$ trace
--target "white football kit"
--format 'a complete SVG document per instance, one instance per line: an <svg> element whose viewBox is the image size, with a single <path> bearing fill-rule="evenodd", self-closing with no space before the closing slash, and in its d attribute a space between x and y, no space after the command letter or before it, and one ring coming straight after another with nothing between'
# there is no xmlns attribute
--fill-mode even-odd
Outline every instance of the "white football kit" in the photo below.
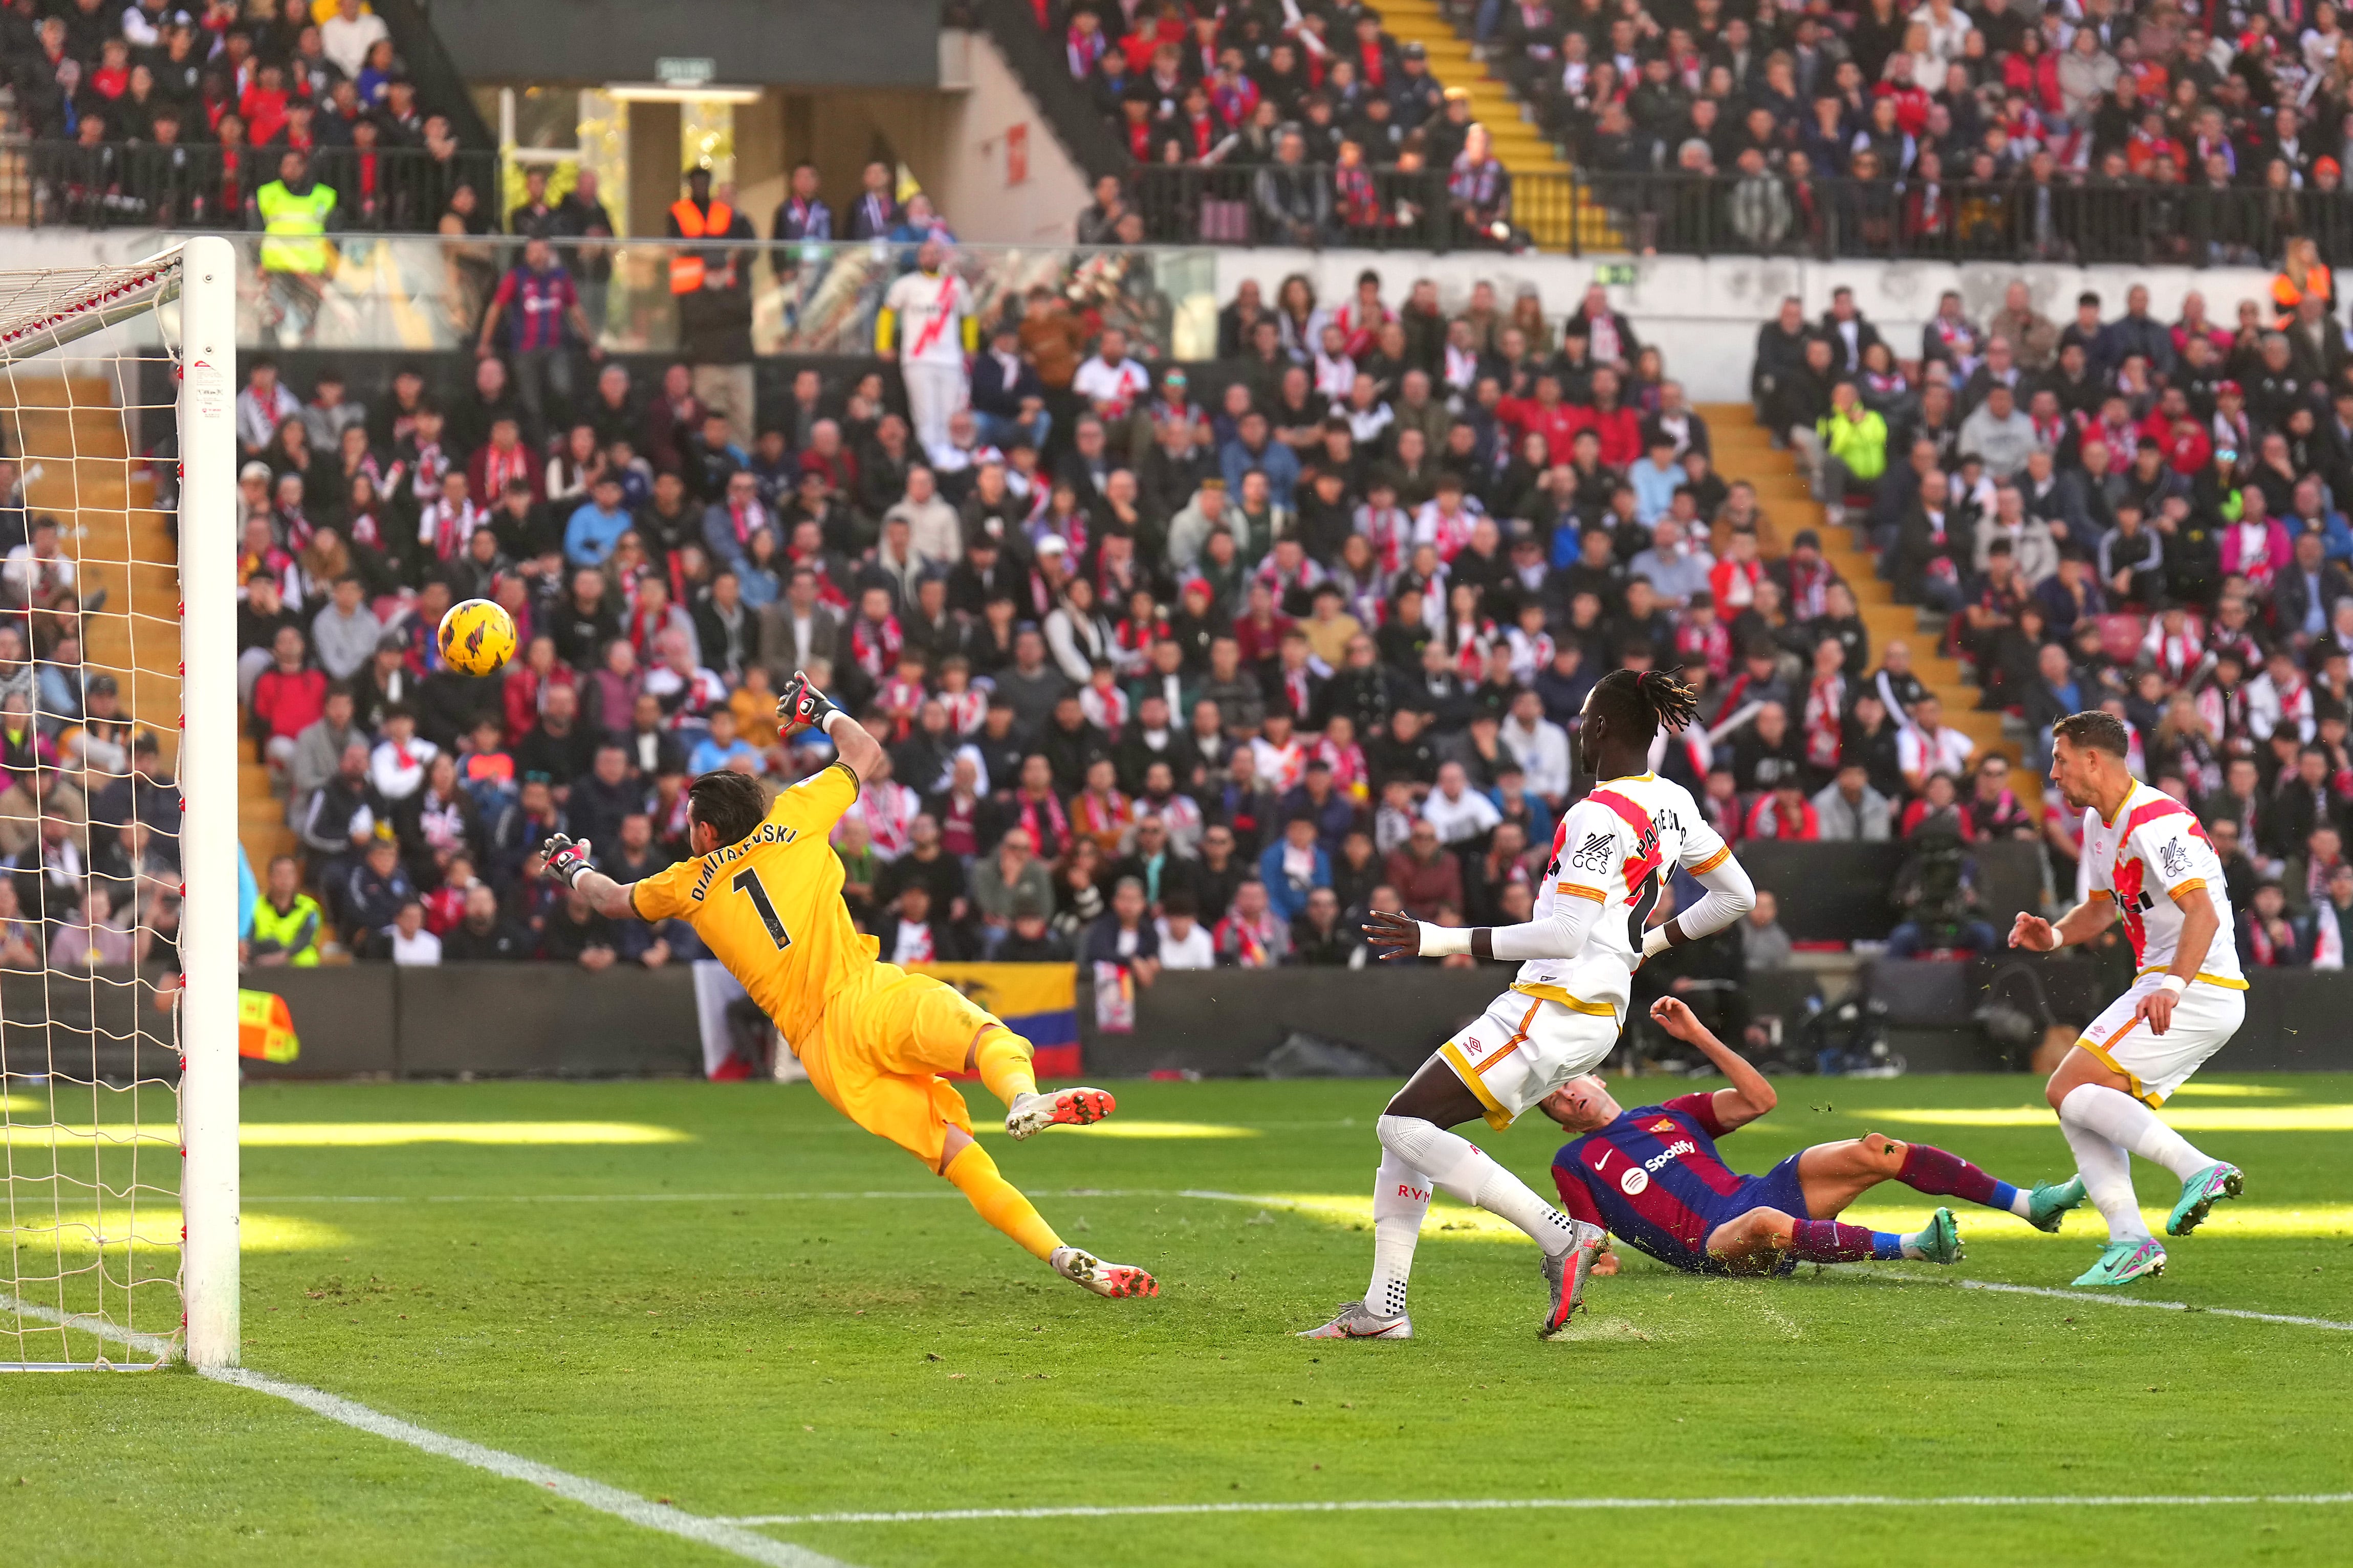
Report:
<svg viewBox="0 0 2353 1568"><path fill-rule="evenodd" d="M1503 1129L1563 1083L1600 1065L1620 1037L1647 924L1662 889L1679 866L1701 876L1730 859L1730 850L1683 787L1650 773L1607 781L1563 816L1535 900L1532 926L1549 921L1566 900L1588 900L1601 905L1577 956L1528 960L1509 991L1441 1047L1440 1053L1481 1102L1489 1124Z"/></svg>
<svg viewBox="0 0 2353 1568"><path fill-rule="evenodd" d="M2235 950L2234 927L2220 860L2195 814L2170 797L2137 780L2110 822L2090 808L2084 815L2083 863L2088 869L2091 899L2112 899L2120 911L2135 956L2136 982L2086 1028L2077 1043L2131 1082L2131 1092L2152 1106L2159 1105L2228 1042L2243 1020L2246 985ZM2176 957L2185 916L2175 900L2185 895L2210 899L2221 923L2192 982L2179 998L2166 1034L2158 1036L2133 1016L2139 1001L2155 991Z"/></svg>
<svg viewBox="0 0 2353 1568"><path fill-rule="evenodd" d="M896 321L902 381L907 393L913 435L926 456L949 444L948 423L953 415L968 405L970 387L965 343L965 321L972 308L967 287L957 272L944 267L939 275L911 271L896 279L885 294L884 304Z"/></svg>

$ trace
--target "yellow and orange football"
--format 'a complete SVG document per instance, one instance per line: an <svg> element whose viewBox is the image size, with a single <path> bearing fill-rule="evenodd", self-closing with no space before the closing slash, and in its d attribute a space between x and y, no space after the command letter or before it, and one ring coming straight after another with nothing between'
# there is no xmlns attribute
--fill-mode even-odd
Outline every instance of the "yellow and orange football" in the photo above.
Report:
<svg viewBox="0 0 2353 1568"><path fill-rule="evenodd" d="M512 617L501 606L490 600L475 598L454 605L442 618L438 630L438 647L444 663L453 669L473 676L488 676L501 668L517 649L517 631Z"/></svg>

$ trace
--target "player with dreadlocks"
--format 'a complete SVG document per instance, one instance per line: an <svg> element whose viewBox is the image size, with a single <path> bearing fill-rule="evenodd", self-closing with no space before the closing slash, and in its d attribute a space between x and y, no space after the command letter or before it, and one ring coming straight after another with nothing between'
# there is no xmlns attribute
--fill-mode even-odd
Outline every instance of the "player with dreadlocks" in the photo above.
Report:
<svg viewBox="0 0 2353 1568"><path fill-rule="evenodd" d="M1501 928L1439 928L1397 913L1374 911L1364 929L1387 958L1465 954L1522 963L1514 985L1438 1050L1390 1102L1377 1125L1383 1152L1373 1200L1375 1262L1366 1295L1303 1338L1410 1338L1406 1290L1419 1232L1434 1190L1490 1211L1523 1229L1543 1247L1549 1298L1539 1335L1557 1334L1577 1304L1606 1231L1561 1213L1452 1128L1482 1118L1498 1131L1605 1058L1618 1038L1629 1004L1632 973L1645 958L1727 927L1754 905L1754 887L1683 787L1655 776L1647 760L1657 735L1692 723L1697 704L1690 688L1670 672L1614 670L1598 681L1582 710L1579 757L1597 786L1562 818L1526 923ZM1707 891L1693 907L1652 930L1648 924L1662 889L1678 866L1690 871Z"/></svg>

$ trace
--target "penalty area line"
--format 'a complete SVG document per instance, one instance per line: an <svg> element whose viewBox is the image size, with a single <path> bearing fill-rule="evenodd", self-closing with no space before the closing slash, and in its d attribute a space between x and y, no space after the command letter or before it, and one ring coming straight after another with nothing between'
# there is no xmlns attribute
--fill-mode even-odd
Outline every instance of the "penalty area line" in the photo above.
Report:
<svg viewBox="0 0 2353 1568"><path fill-rule="evenodd" d="M721 1522L760 1527L953 1522L1141 1517L1427 1511L1658 1510L1679 1509L2121 1507L2353 1505L2353 1492L2302 1494L2083 1496L2046 1495L1956 1495L1927 1497L1877 1495L1440 1500L1380 1500L981 1509L740 1516Z"/></svg>
<svg viewBox="0 0 2353 1568"><path fill-rule="evenodd" d="M198 1369L207 1380L273 1396L353 1429L513 1480L525 1482L610 1517L776 1568L847 1568L839 1561L759 1533L733 1521L694 1514L533 1460L419 1426L342 1396L243 1368ZM0 1309L54 1322L145 1353L170 1354L177 1351L169 1342L84 1316L70 1315L0 1294Z"/></svg>

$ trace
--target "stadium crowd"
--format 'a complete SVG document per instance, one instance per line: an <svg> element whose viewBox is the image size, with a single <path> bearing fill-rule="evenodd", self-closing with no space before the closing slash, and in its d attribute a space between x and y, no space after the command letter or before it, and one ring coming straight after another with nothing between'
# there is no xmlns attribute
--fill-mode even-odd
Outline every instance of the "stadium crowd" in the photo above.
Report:
<svg viewBox="0 0 2353 1568"><path fill-rule="evenodd" d="M245 539L241 677L256 735L281 776L327 933L357 950L660 963L691 949L684 930L612 930L530 877L535 845L562 826L627 880L682 852L684 781L715 765L789 780L823 763L823 742L776 733L773 692L805 668L863 718L894 759L840 830L850 899L892 952L1128 963L1364 963L1356 918L1374 904L1480 924L1520 918L1566 801L1578 704L1608 668L1681 665L1703 690L1704 728L1659 750L1725 837L2035 840L2071 881L2075 826L2052 804L2038 821L1915 675L1905 643L1878 648L1811 530L1778 530L1747 484L1714 472L1708 425L1598 286L1560 314L1481 285L1450 312L1428 279L1391 301L1369 270L1343 299L1319 301L1305 278L1243 286L1223 311L1215 363L1148 367L1048 289L991 310L934 441L921 440L882 370L804 371L749 433L695 395L695 368L674 363L649 388L609 363L577 402L551 387L528 406L492 338L467 395L440 407L411 369L365 409L328 372L301 398L261 360L238 400ZM1941 640L2034 735L2059 713L2105 704L2134 726L2139 767L2205 811L2245 910L2272 879L2283 913L2254 961L2337 953L2329 912L2353 772L2346 748L2353 535L2334 499L2353 479L2353 381L2316 262L2224 331L2192 295L2174 325L2087 297L2063 327L2037 314L2021 285L1986 323L1948 298L1905 359L1841 295L1818 321L1791 302L1759 331L1758 416L1810 463L1834 526L1863 529L1900 597L1948 619ZM525 650L504 676L478 680L439 668L431 633L450 602L491 596L514 615ZM1992 934L1950 910L1898 926L1894 948L1984 946Z"/></svg>
<svg viewBox="0 0 2353 1568"><path fill-rule="evenodd" d="M1082 218L1080 242L1193 240L1377 244L1390 232L1413 229L1442 201L1456 244L1514 243L1512 177L1471 115L1469 93L1439 82L1419 43L1398 44L1370 7L1320 3L1286 8L1074 5L1032 0L1031 11L1136 167L1230 169L1241 177L1175 194L1147 181L1138 187L1157 199L1123 208L1092 230Z"/></svg>
<svg viewBox="0 0 2353 1568"><path fill-rule="evenodd" d="M2291 235L2316 237L2332 266L2353 258L2353 213L2343 197L2353 100L2353 44L2330 0L2270 5L2031 6L1997 0L1725 5L1715 0L1651 8L1569 0L1449 0L1449 7L1542 125L1568 149L1603 201L1620 209L1638 246L1687 249L1704 235L1721 247L1957 253L2017 258L2249 264L2274 257Z"/></svg>
<svg viewBox="0 0 2353 1568"><path fill-rule="evenodd" d="M213 230L262 229L272 214L274 184L307 202L314 186L329 194L322 220L336 229L489 233L498 226L497 159L460 150L446 104L427 103L397 55L385 23L359 0L82 0L55 6L20 0L0 9L0 74L10 92L11 131L34 142L30 166L45 219L92 226L139 224Z"/></svg>
<svg viewBox="0 0 2353 1568"><path fill-rule="evenodd" d="M2346 734L2353 708L2353 384L2329 273L2306 247L2295 246L2268 300L2237 301L2232 326L2213 321L2195 290L2171 323L2153 319L2143 286L2118 302L2084 292L2063 324L2040 313L2021 283L1981 322L1947 293L1905 362L1841 289L1818 321L1791 299L1758 332L1754 384L1761 421L1805 455L1830 516L1867 537L1898 598L1944 619L1946 647L1974 668L1983 701L2022 721L2031 765L2047 766L2052 720L2097 706L2126 723L2133 772L2198 811L2227 871L2243 963L2341 966L2344 918L2353 914L2353 872L2343 849L2353 777ZM2051 793L2038 826L1985 778L1993 764L1935 788L1961 798L1960 830L2042 836L2063 880L2073 870L2082 826ZM1916 728L1921 710L1896 686Z"/></svg>
<svg viewBox="0 0 2353 1568"><path fill-rule="evenodd" d="M1996 0L1726 5L1716 0L1650 6L1588 0L1447 0L1449 13L1640 249L1745 249L2235 264L2272 258L2290 236L2313 237L2332 266L2353 259L2353 207L2345 200L2353 54L2335 5L2038 8ZM1414 221L1437 174L1461 243L1514 243L1512 174L1493 158L1464 93L1435 80L1418 45L1398 46L1372 6L1328 2L1266 8L1031 3L1141 170L1158 165L1255 170L1245 184L1142 183L1194 193L1190 203L1157 202L1148 214L1155 238L1365 241ZM1203 194L1237 197L1231 219L1200 206Z"/></svg>

